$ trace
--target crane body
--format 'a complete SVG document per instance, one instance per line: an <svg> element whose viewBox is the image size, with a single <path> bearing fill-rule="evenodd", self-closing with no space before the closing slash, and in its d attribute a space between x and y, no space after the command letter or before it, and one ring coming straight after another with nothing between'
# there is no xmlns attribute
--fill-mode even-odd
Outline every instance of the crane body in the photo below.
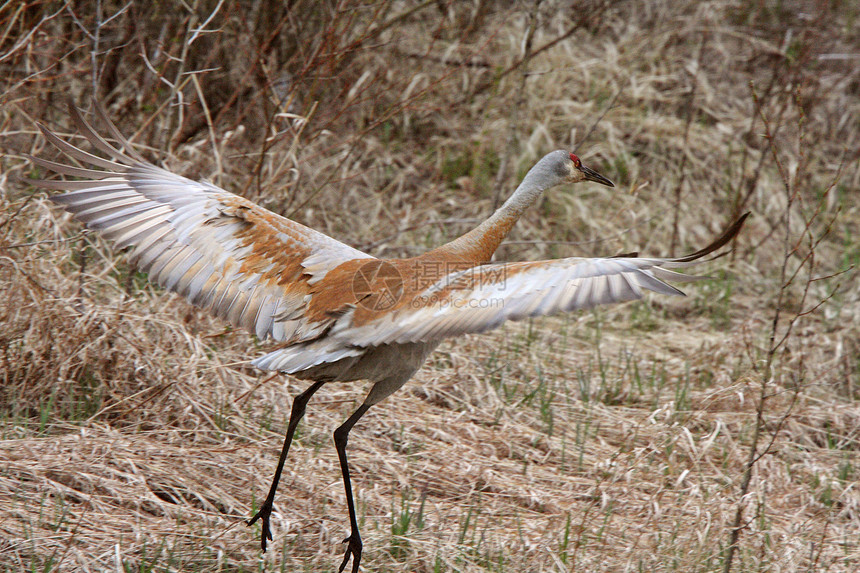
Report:
<svg viewBox="0 0 860 573"><path fill-rule="evenodd" d="M492 329L506 322L641 298L645 290L668 295L684 294L666 281L682 282L701 278L676 272L724 246L737 235L747 215L743 215L710 245L686 257L668 259L627 256L608 258L572 258L529 262L493 263L491 257L522 213L547 190L558 185L590 181L613 187L612 181L584 166L575 154L560 150L547 154L528 173L511 197L486 221L459 238L419 256L405 259L378 259L206 182L195 182L150 164L125 140L97 103L96 114L120 147L115 147L95 131L76 108L70 105L71 116L80 131L107 159L77 148L40 124L44 137L67 156L91 167L80 167L32 157L33 164L76 180L36 180L35 185L64 192L50 198L120 248L130 248L130 260L154 282L263 339L274 340L274 347L251 363L260 369L282 372L313 383L294 400L282 451L268 495L249 525L261 520L263 552L272 538L270 523L276 491L294 433L310 398L324 383L366 380L372 384L363 404L333 433L342 471L351 529L340 571L352 560L352 573L358 572L362 549L352 493L346 450L349 431L368 409L388 397L409 380L443 339Z"/></svg>

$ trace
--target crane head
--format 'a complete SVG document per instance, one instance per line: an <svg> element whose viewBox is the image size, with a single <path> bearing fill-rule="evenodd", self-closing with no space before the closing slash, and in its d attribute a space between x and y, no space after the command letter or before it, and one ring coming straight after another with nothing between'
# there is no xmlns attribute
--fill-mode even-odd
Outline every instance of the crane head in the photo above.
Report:
<svg viewBox="0 0 860 573"><path fill-rule="evenodd" d="M569 157L570 161L569 165L570 177L571 182L586 181L593 181L610 187L614 187L614 183L610 180L593 170L583 165L580 159L573 152L569 152Z"/></svg>

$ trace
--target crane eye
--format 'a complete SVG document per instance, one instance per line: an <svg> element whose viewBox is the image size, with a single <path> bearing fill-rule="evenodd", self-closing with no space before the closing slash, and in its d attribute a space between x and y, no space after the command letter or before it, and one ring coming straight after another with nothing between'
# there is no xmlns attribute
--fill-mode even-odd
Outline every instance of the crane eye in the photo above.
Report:
<svg viewBox="0 0 860 573"><path fill-rule="evenodd" d="M581 162L577 155L571 152L569 155L571 160L574 164L574 165L577 169L581 169Z"/></svg>

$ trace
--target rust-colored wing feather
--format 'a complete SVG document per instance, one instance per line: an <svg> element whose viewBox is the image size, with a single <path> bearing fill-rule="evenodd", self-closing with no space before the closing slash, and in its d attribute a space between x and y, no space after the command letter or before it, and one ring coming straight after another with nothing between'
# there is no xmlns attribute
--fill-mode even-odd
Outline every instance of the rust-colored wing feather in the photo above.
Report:
<svg viewBox="0 0 860 573"><path fill-rule="evenodd" d="M37 166L82 180L38 180L33 183L47 189L68 191L50 198L91 228L99 231L119 247L131 247L131 260L153 281L186 297L193 304L210 309L214 314L256 334L261 340L269 336L280 341L298 341L313 338L323 331L331 320L312 321L304 311L310 301L312 282L321 280L328 271L347 261L372 257L307 227L273 213L207 182L196 182L147 163L120 134L97 104L97 115L121 147L115 148L92 128L73 105L69 108L79 130L107 159L89 153L59 138L44 126L39 126L47 140L69 157L94 168L78 167L37 158L30 158Z"/></svg>

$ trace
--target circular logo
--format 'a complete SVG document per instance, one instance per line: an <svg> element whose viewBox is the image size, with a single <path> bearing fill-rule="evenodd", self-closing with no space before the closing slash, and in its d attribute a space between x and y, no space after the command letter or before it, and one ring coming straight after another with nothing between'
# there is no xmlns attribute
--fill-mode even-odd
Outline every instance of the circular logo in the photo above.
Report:
<svg viewBox="0 0 860 573"><path fill-rule="evenodd" d="M390 263L380 260L371 260L364 264L355 272L352 282L352 291L359 305L367 309L375 311L382 311L392 308L402 297L404 288L402 276L396 267Z"/></svg>

